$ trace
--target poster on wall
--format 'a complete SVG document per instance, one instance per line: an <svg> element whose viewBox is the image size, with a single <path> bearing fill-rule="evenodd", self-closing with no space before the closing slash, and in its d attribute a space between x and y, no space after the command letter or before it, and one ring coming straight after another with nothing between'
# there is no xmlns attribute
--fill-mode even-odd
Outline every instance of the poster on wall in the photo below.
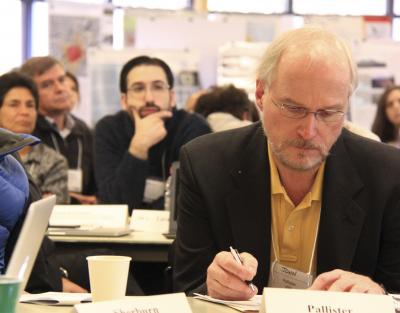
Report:
<svg viewBox="0 0 400 313"><path fill-rule="evenodd" d="M88 48L97 46L99 41L99 32L100 26L99 18L66 16L52 15L50 18L50 54L60 60L64 64L65 68L79 76L86 76L87 60L86 54Z"/></svg>
<svg viewBox="0 0 400 313"><path fill-rule="evenodd" d="M97 5L58 2L52 2L49 8L49 48L50 54L60 60L68 70L78 76L87 76L87 52L89 48L98 47L112 47L113 41L112 10L106 6Z"/></svg>
<svg viewBox="0 0 400 313"><path fill-rule="evenodd" d="M310 26L319 26L323 28L334 32L343 38L348 41L349 44L362 41L364 36L363 21L362 17L356 16L326 16L308 15L304 17L304 24Z"/></svg>
<svg viewBox="0 0 400 313"><path fill-rule="evenodd" d="M113 12L112 7L105 5L100 5L80 3L75 3L59 1L49 1L49 53L61 61L67 70L71 72L77 76L80 86L80 103L74 107L72 113L91 125L91 101L89 91L88 66L88 50L92 48L108 48L113 46Z"/></svg>
<svg viewBox="0 0 400 313"><path fill-rule="evenodd" d="M365 35L363 36L367 39L389 39L389 41L392 37L392 28L391 17L385 16L365 16L363 17L364 23L364 29Z"/></svg>

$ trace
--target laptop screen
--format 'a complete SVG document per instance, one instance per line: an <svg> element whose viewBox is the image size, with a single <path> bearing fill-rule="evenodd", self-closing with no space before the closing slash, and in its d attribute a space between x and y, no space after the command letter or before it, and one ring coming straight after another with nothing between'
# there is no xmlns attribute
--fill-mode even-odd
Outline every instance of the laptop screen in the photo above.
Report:
<svg viewBox="0 0 400 313"><path fill-rule="evenodd" d="M180 184L179 183L179 162L174 162L171 167L171 179L169 188L170 188L169 192L170 196L169 206L170 216L169 229L168 234L165 235L169 238L174 238L175 234L176 234L177 224L178 209L177 208Z"/></svg>
<svg viewBox="0 0 400 313"><path fill-rule="evenodd" d="M43 199L33 202L28 209L25 219L6 270L6 276L20 279L21 281L20 291L24 290L28 280L38 252L48 225L49 218L56 201L56 196L52 195Z"/></svg>

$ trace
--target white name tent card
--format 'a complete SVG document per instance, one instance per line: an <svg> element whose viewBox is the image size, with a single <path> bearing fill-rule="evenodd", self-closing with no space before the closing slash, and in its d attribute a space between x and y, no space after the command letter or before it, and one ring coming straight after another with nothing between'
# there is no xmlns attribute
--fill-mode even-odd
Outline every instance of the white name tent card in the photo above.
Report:
<svg viewBox="0 0 400 313"><path fill-rule="evenodd" d="M170 213L169 211L153 210L134 209L131 217L130 228L135 231L151 232L156 233L167 233L169 229L169 217Z"/></svg>
<svg viewBox="0 0 400 313"><path fill-rule="evenodd" d="M393 298L390 296L359 293L316 291L294 289L274 288L264 288L260 313L280 313L285 312L308 313L395 313Z"/></svg>
<svg viewBox="0 0 400 313"><path fill-rule="evenodd" d="M127 297L123 300L104 301L100 302L84 304L79 304L74 306L77 313L126 313L137 312L160 313L190 313L192 312L186 297L184 293L176 293L174 294L170 294L151 296L147 296Z"/></svg>
<svg viewBox="0 0 400 313"><path fill-rule="evenodd" d="M49 223L50 227L75 226L88 226L111 227L115 228L120 227L125 227L128 222L128 205L55 205Z"/></svg>

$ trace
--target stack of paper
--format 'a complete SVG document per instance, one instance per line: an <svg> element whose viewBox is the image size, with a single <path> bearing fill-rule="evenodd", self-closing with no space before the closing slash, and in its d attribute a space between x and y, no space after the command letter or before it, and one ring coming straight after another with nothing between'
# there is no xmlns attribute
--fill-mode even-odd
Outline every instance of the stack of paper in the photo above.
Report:
<svg viewBox="0 0 400 313"><path fill-rule="evenodd" d="M391 294L391 296L392 296L394 300L394 304L396 313L400 313L400 294Z"/></svg>
<svg viewBox="0 0 400 313"><path fill-rule="evenodd" d="M262 297L261 295L257 295L250 299L251 300L243 301L231 301L216 299L209 296L195 293L195 299L203 300L215 303L223 304L242 312L249 311L259 311L261 304Z"/></svg>

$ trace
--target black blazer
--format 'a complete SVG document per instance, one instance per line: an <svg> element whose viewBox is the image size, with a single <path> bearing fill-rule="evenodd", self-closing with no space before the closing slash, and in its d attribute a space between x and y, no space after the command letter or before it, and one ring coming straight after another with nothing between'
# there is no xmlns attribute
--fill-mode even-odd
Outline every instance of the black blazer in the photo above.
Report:
<svg viewBox="0 0 400 313"><path fill-rule="evenodd" d="M242 251L250 252L259 261L258 271L254 281L261 293L268 282L270 264L271 234L270 172L266 140L260 122L247 127L201 137L184 146L181 152L181 190L179 199L178 230L174 245L173 284L175 290L188 292L197 291L205 292L205 282L207 268L217 253L223 250L227 251L231 245ZM344 129L328 156L324 175L322 204L317 249L317 274L338 268L366 275L385 286L390 291L400 291L400 152L390 146L355 135Z"/></svg>

